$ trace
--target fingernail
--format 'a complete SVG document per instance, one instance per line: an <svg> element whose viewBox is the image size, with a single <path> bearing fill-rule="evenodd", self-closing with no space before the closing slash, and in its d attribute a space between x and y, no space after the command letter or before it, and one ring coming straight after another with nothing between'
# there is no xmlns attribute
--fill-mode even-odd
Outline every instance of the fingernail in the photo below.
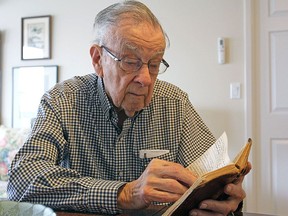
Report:
<svg viewBox="0 0 288 216"><path fill-rule="evenodd" d="M190 214L190 216L197 216L197 212L196 211L192 211Z"/></svg>
<svg viewBox="0 0 288 216"><path fill-rule="evenodd" d="M200 206L201 209L206 209L208 205L206 203L202 203Z"/></svg>
<svg viewBox="0 0 288 216"><path fill-rule="evenodd" d="M231 186L229 184L226 188L226 191L229 192L231 191Z"/></svg>

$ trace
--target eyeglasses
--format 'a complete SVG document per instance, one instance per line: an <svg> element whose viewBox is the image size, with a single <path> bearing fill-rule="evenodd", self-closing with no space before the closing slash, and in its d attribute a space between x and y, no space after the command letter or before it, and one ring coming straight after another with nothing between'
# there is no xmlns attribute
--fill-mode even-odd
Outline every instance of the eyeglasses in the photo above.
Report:
<svg viewBox="0 0 288 216"><path fill-rule="evenodd" d="M141 59L135 58L130 58L126 56L126 57L121 58L121 59L117 57L106 47L102 45L101 48L103 48L113 60L119 62L120 68L126 72L127 73L131 73L140 70L143 65L143 64L147 64L149 71L152 74L156 74L154 75L160 74L165 72L169 66L169 65L164 59L160 60L154 60L152 59L147 62L149 63L145 63L140 60Z"/></svg>

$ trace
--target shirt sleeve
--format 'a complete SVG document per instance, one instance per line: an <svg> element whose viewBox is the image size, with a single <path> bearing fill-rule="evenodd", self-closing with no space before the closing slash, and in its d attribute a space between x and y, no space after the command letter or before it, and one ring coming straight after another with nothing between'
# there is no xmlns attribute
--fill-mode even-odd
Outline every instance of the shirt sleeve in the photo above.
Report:
<svg viewBox="0 0 288 216"><path fill-rule="evenodd" d="M178 161L185 167L186 167L203 154L216 140L214 136L204 122L191 103L186 96L186 101L183 107L183 121L181 138L181 142L179 148Z"/></svg>
<svg viewBox="0 0 288 216"><path fill-rule="evenodd" d="M116 214L120 211L117 207L117 194L118 190L125 182L103 180L85 176L81 176L76 170L70 167L69 161L64 157L69 157L68 151L69 151L67 138L61 122L61 116L60 111L56 105L52 105L46 97L41 100L38 112L38 116L32 131L26 142L16 155L11 165L7 190L9 200L22 201L36 203L40 203L55 209L65 209L81 211L99 212L107 214Z"/></svg>

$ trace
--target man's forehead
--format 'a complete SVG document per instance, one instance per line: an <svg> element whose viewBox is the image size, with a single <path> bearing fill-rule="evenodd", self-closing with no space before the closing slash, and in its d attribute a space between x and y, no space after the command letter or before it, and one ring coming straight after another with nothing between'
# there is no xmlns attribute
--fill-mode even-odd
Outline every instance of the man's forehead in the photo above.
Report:
<svg viewBox="0 0 288 216"><path fill-rule="evenodd" d="M144 51L145 49L146 48L138 44L134 43L130 41L124 40L122 44L122 48L127 50L131 50L136 52L139 51ZM165 52L165 48L161 46L159 46L159 48L155 50L154 51L158 53L163 53ZM152 47L151 48L152 50Z"/></svg>
<svg viewBox="0 0 288 216"><path fill-rule="evenodd" d="M152 51L156 53L162 53L162 55L165 51L166 45L164 36L162 37L163 36L159 34L159 36L152 39L146 39L146 37L142 37L142 35L134 35L130 33L126 34L122 32L122 33L118 35L118 43L120 47L119 48L123 50L138 52Z"/></svg>
<svg viewBox="0 0 288 216"><path fill-rule="evenodd" d="M119 23L118 22L117 26L113 26L110 36L116 39L117 38L124 41L124 42L133 44L134 43L139 43L135 41L141 41L149 43L165 44L165 35L160 26L156 26L148 22L143 21L145 22L138 23L126 21L123 21Z"/></svg>
<svg viewBox="0 0 288 216"><path fill-rule="evenodd" d="M148 52L153 55L160 54L164 54L166 46L165 36L160 27L153 26L152 24L146 22L136 25L130 22L120 22L118 25L113 27L107 36L108 36L109 46L115 50L119 54L126 52L132 52L136 54L140 54Z"/></svg>

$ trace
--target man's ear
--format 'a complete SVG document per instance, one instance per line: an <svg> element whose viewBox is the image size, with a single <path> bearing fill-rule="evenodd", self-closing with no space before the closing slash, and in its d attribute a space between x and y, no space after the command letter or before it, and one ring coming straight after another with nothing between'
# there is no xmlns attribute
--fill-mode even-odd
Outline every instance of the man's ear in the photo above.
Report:
<svg viewBox="0 0 288 216"><path fill-rule="evenodd" d="M101 58L102 58L102 48L99 46L95 44L90 47L90 55L92 60L92 64L96 73L99 77L103 77L103 70Z"/></svg>

